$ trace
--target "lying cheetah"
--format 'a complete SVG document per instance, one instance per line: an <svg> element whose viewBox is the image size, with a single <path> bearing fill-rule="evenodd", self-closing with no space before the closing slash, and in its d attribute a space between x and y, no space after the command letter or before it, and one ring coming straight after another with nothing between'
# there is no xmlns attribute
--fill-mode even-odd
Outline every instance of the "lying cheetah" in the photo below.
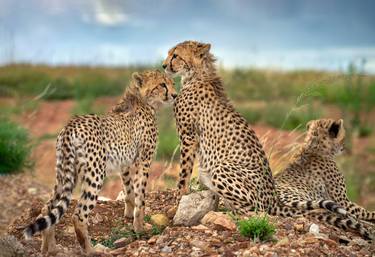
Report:
<svg viewBox="0 0 375 257"><path fill-rule="evenodd" d="M52 197L45 208L43 215L25 229L24 234L27 238L42 230L42 252L54 252L56 245L54 231L54 227L59 221L70 203L74 187L81 181L81 190L82 194L73 216L73 221L78 242L86 253L93 252L87 229L87 220L89 214L95 206L103 181L108 171L120 169L125 193L125 217L134 217L133 227L136 232L143 230L143 220L145 204L145 190L151 161L155 153L157 136L157 128L155 118L155 112L161 103L169 103L177 96L172 80L159 71L146 71L141 73L133 73L133 78L122 99L109 113L103 116L92 115L76 116L65 126L58 136L56 147L56 183ZM135 174L130 173L130 166L136 166Z"/></svg>
<svg viewBox="0 0 375 257"><path fill-rule="evenodd" d="M250 125L234 108L227 97L221 79L217 74L214 64L215 59L209 51L211 45L192 41L185 41L170 49L167 57L162 65L168 75L181 76L182 80L182 89L174 104L174 110L180 142L180 177L178 185L180 195L187 193L194 160L197 155L199 162L199 171L200 181L213 191L222 196L230 207L239 212L245 212L255 210L267 210L271 213L279 213L290 214L303 212L286 207L280 208L276 205L277 200L274 181L265 152L258 138Z"/></svg>
<svg viewBox="0 0 375 257"><path fill-rule="evenodd" d="M339 171L334 159L335 155L339 154L343 150L345 134L345 130L343 124L343 120L323 119L311 121L307 124L307 135L304 143L294 161L288 165L286 169L275 176L279 198L283 204L299 208L313 209L318 208L324 208L345 216L348 214L357 219L373 222L375 223L375 211L371 212L356 204L350 201L347 196L347 192L343 175ZM339 223L335 215L331 215L333 220L327 222L334 223ZM338 226L345 228L345 224Z"/></svg>
<svg viewBox="0 0 375 257"><path fill-rule="evenodd" d="M221 80L217 74L214 64L215 59L209 51L211 45L192 41L185 41L170 49L167 56L162 65L168 75L181 76L182 80L182 89L174 104L174 110L180 142L180 170L178 186L180 196L188 192L188 184L192 171L194 160L197 155L199 162L199 178L202 183L218 195L224 198L225 202L236 212L245 214L255 209L266 211L270 214L283 216L306 215L309 211L284 205L278 199L274 181L267 157L259 140L251 126L234 108L227 97Z"/></svg>

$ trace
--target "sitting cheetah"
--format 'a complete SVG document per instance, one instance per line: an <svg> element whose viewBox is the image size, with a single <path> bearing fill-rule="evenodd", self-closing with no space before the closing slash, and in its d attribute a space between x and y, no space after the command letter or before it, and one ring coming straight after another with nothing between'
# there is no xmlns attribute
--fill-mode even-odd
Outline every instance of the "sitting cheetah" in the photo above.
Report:
<svg viewBox="0 0 375 257"><path fill-rule="evenodd" d="M344 215L348 214L356 219L375 222L375 211L371 212L350 201L347 196L345 183L343 175L339 171L337 166L334 160L334 156L338 154L343 150L345 134L345 130L343 124L343 120L323 119L311 121L307 124L308 131L304 143L294 161L288 165L286 169L275 176L279 197L282 203L289 206L308 209L323 208Z"/></svg>
<svg viewBox="0 0 375 257"><path fill-rule="evenodd" d="M174 110L180 142L180 170L178 186L180 196L188 192L188 184L192 171L194 161L197 155L199 162L199 178L202 183L218 195L236 212L245 214L255 209L266 211L271 215L290 216L304 214L308 211L284 205L279 202L274 181L267 157L259 140L251 126L234 108L227 97L221 80L217 74L214 64L215 59L210 52L210 45L193 41L185 41L170 49L167 56L162 65L168 75L181 76L182 80L182 88L174 104Z"/></svg>
<svg viewBox="0 0 375 257"><path fill-rule="evenodd" d="M265 152L258 138L250 125L234 108L227 97L221 79L217 74L214 64L215 59L210 52L210 44L201 43L193 41L185 41L170 49L167 57L162 65L168 75L181 76L182 80L182 89L174 104L174 110L180 142L180 177L178 185L180 196L187 193L194 160L197 155L199 162L199 171L200 181L213 191L224 198L228 205L234 210L241 212L251 211L255 209L262 210L267 210L271 213L280 213L289 214L303 212L287 207L280 208L276 204L276 194L274 181Z"/></svg>
<svg viewBox="0 0 375 257"><path fill-rule="evenodd" d="M52 197L46 206L43 215L25 229L24 234L27 239L42 230L42 252L48 252L55 251L56 244L54 233L54 227L59 221L70 203L74 187L81 181L81 190L82 194L73 216L73 221L78 242L86 253L93 252L87 229L87 220L89 214L95 206L99 191L102 187L103 181L108 171L120 169L125 193L125 217L134 217L133 227L136 232L143 230L144 205L145 191L151 161L156 151L157 129L155 117L155 112L160 104L172 102L177 96L172 80L159 71L147 71L140 73L133 73L133 78L122 99L109 113L103 116L91 115L76 116L63 128L57 138L56 151L57 158L56 165L56 183ZM130 174L130 168L133 164L136 168L135 174Z"/></svg>

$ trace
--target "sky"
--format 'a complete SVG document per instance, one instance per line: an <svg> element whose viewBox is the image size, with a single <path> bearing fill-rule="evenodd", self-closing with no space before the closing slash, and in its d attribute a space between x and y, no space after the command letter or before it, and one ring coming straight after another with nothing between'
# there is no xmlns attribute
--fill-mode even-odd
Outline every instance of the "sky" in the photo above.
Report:
<svg viewBox="0 0 375 257"><path fill-rule="evenodd" d="M196 40L212 44L212 53L217 56L219 65L230 68L241 67L250 67L272 69L297 69L346 70L350 63L354 63L365 72L375 73L375 1L369 0L195 0L188 1L177 0L0 0L0 64L23 62L56 65L95 65L118 66L142 64L159 64L166 55L169 48L184 40Z"/></svg>

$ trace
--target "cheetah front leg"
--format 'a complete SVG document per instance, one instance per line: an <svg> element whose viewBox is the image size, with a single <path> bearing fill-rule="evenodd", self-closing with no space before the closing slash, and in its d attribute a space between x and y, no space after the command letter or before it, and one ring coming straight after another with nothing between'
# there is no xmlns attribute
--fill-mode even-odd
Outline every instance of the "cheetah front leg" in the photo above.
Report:
<svg viewBox="0 0 375 257"><path fill-rule="evenodd" d="M189 190L188 187L194 164L194 162L198 145L197 139L193 137L187 136L182 135L180 138L181 151L180 160L180 169L178 187L179 191L179 195L178 199L180 199L183 195L187 194Z"/></svg>

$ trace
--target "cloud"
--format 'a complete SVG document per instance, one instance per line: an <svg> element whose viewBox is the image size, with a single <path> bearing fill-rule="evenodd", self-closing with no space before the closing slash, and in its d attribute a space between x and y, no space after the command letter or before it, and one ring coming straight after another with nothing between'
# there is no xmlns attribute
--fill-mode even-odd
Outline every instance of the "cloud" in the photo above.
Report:
<svg viewBox="0 0 375 257"><path fill-rule="evenodd" d="M88 10L83 12L82 17L83 21L87 23L95 23L104 26L114 27L115 26L119 26L129 22L130 18L129 14L125 13L125 8L124 1L116 0L92 0L90 6L88 6Z"/></svg>

